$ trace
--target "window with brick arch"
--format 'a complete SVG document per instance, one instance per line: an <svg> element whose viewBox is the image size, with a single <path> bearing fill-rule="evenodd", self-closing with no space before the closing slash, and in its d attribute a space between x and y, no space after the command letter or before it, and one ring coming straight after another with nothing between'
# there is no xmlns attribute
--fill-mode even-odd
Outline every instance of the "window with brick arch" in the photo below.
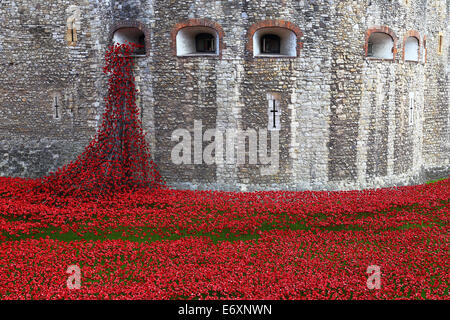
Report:
<svg viewBox="0 0 450 320"><path fill-rule="evenodd" d="M253 36L253 53L256 57L260 56L287 57L297 57L297 35L293 31L286 28L272 27L262 28L256 31Z"/></svg>
<svg viewBox="0 0 450 320"><path fill-rule="evenodd" d="M418 62L419 60L419 39L413 36L411 36L406 39L405 44L404 51L405 49L405 61L409 61Z"/></svg>
<svg viewBox="0 0 450 320"><path fill-rule="evenodd" d="M186 27L181 29L177 32L176 39L176 56L215 56L219 55L219 42L220 40L217 31L209 27L200 26L200 27L194 26L196 27Z"/></svg>
<svg viewBox="0 0 450 320"><path fill-rule="evenodd" d="M133 53L134 56L142 56L146 54L146 46L145 35L142 31L137 28L133 27L124 27L116 30L113 36L113 40L115 44L125 44L129 42L140 46Z"/></svg>
<svg viewBox="0 0 450 320"><path fill-rule="evenodd" d="M388 34L383 32L375 32L370 35L368 40L367 47L367 57L371 58L380 59L394 59L394 41L392 37Z"/></svg>

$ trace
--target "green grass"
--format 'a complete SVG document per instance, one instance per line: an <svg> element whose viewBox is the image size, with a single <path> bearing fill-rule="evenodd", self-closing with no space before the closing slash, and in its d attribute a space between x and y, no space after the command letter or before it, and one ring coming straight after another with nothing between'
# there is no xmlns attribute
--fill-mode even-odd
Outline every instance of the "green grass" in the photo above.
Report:
<svg viewBox="0 0 450 320"><path fill-rule="evenodd" d="M215 243L222 241L240 241L259 240L261 232L276 230L300 230L309 231L313 229L318 229L323 231L344 232L348 231L359 232L364 231L364 228L353 224L332 224L324 226L317 226L313 221L312 225L302 221L293 221L285 212L286 218L283 214L277 213L277 220L284 221L281 225L274 223L264 223L255 230L251 232L243 234L238 234L225 229L220 231L207 233L203 232L189 233L185 230L179 230L178 235L168 230L160 230L166 235L160 236L154 229L143 227L120 227L113 229L102 230L98 229L97 234L94 232L84 232L80 235L73 231L63 232L61 228L57 227L51 227L36 229L30 234L9 235L4 233L7 241L14 241L33 238L38 239L48 238L56 240L68 242L73 241L89 241L122 240L130 241L140 243L149 243L157 241L170 240L177 240L189 237L206 237L211 239ZM378 212L357 212L350 214L355 221L369 217L380 216L396 211L403 211L414 212L426 215L432 214L432 211L422 212L417 205L411 205L407 206L395 206L390 209ZM441 228L447 224L437 219L433 219L433 221L426 224L419 222L415 223L414 221L406 222L402 226L383 229L372 230L373 234L389 230L425 229L435 227ZM441 201L442 205L434 205L433 211L442 209L449 201ZM322 213L318 213L315 217L319 222L327 219L326 215ZM14 221L27 220L26 217L5 217L10 221ZM142 206L153 206L153 204L142 204ZM444 179L441 179L429 183L433 183Z"/></svg>
<svg viewBox="0 0 450 320"><path fill-rule="evenodd" d="M436 179L438 180L432 180L425 183L427 184L431 184L435 183L448 179L448 177L444 177L446 178Z"/></svg>

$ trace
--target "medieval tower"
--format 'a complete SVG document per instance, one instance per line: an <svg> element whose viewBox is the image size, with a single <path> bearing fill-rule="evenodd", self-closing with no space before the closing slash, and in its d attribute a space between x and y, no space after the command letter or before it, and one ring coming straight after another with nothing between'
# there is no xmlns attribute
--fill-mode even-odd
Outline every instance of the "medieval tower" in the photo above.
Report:
<svg viewBox="0 0 450 320"><path fill-rule="evenodd" d="M108 81L102 71L106 49L114 42L132 41L144 46L135 55L135 74L141 118L155 163L169 185L180 188L234 190L336 190L370 188L419 183L428 179L447 176L450 170L449 109L449 2L443 0L138 0L0 0L0 174L4 176L37 177L55 170L77 157L95 134L103 111ZM260 164L223 162L210 165L203 163L177 164L170 158L177 143L172 137L175 130L184 129L194 134L194 127L200 123L202 132L210 129L248 132L268 129L267 141L270 150L270 134L277 134L279 141L278 171L274 174L261 175Z"/></svg>

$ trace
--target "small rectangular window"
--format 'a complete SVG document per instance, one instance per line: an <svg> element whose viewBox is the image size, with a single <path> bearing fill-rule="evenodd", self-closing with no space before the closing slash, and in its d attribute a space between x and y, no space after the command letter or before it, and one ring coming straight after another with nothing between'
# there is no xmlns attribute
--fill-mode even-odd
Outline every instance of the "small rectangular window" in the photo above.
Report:
<svg viewBox="0 0 450 320"><path fill-rule="evenodd" d="M60 113L58 102L58 98L56 95L54 99L54 104L55 118L57 119L61 118L60 117L59 111Z"/></svg>
<svg viewBox="0 0 450 320"><path fill-rule="evenodd" d="M414 92L410 92L409 97L409 124L411 127L414 123L415 99L415 97Z"/></svg>
<svg viewBox="0 0 450 320"><path fill-rule="evenodd" d="M268 106L268 130L271 131L279 131L281 128L281 123L280 119L281 115L280 102L280 95L277 93L269 93L267 94Z"/></svg>
<svg viewBox="0 0 450 320"><path fill-rule="evenodd" d="M59 93L53 93L51 96L53 101L52 102L52 109L53 119L58 120L60 120L62 117L62 103L61 94Z"/></svg>
<svg viewBox="0 0 450 320"><path fill-rule="evenodd" d="M442 32L440 32L438 38L438 54L440 54L440 56L443 52L443 36Z"/></svg>

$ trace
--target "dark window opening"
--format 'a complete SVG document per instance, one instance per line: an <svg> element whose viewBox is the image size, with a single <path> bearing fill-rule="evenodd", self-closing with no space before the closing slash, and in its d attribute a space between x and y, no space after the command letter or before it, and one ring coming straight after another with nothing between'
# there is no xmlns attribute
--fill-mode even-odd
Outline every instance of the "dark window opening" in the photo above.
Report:
<svg viewBox="0 0 450 320"><path fill-rule="evenodd" d="M145 34L142 33L139 37L138 40L138 44L140 47L135 50L135 54L140 55L144 55L146 54L145 43Z"/></svg>
<svg viewBox="0 0 450 320"><path fill-rule="evenodd" d="M369 57L373 57L373 42L369 41L368 43L368 47L367 56Z"/></svg>
<svg viewBox="0 0 450 320"><path fill-rule="evenodd" d="M54 99L54 115L56 119L59 119L60 117L60 107L58 103L58 96L55 96Z"/></svg>
<svg viewBox="0 0 450 320"><path fill-rule="evenodd" d="M208 53L215 53L216 51L215 41L215 37L212 35L208 33L201 33L196 36L195 41L196 39L196 50L197 52Z"/></svg>
<svg viewBox="0 0 450 320"><path fill-rule="evenodd" d="M261 48L262 48L261 52L267 54L280 54L281 50L281 40L279 36L271 34L267 34L269 35L264 35L261 40Z"/></svg>
<svg viewBox="0 0 450 320"><path fill-rule="evenodd" d="M131 43L137 46L132 53L132 56L144 56L146 53L146 42L145 33L137 28L133 27L124 27L117 29L114 33L113 40L115 44L127 44Z"/></svg>
<svg viewBox="0 0 450 320"><path fill-rule="evenodd" d="M442 54L443 50L443 36L444 35L440 34L438 40L438 54Z"/></svg>

